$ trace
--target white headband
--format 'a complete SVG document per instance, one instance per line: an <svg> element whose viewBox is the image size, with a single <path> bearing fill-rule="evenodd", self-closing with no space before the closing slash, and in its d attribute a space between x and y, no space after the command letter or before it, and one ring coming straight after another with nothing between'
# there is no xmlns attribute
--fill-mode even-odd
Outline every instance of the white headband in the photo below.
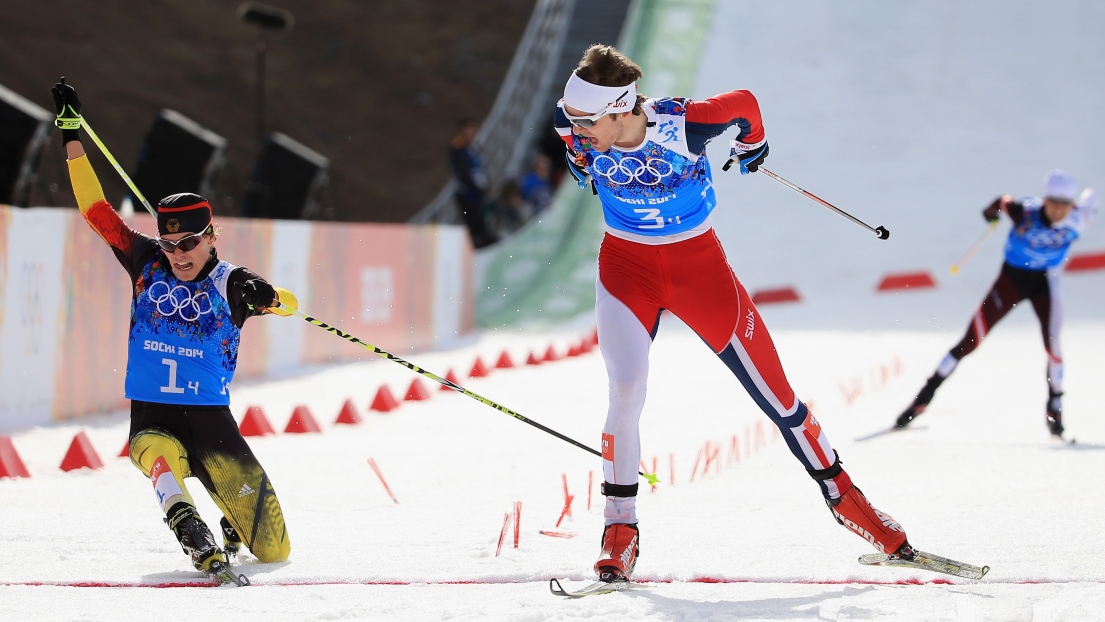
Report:
<svg viewBox="0 0 1105 622"><path fill-rule="evenodd" d="M595 114L605 111L609 113L623 113L632 111L636 104L636 82L626 86L611 87L601 86L586 81L581 78L573 71L565 86L563 100L565 104L581 112Z"/></svg>

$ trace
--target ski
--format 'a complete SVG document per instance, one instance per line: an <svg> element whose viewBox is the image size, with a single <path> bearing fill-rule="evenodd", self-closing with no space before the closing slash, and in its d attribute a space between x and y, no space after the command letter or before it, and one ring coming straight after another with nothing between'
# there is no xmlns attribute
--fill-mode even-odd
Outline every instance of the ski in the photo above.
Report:
<svg viewBox="0 0 1105 622"><path fill-rule="evenodd" d="M893 424L891 427L879 430L861 437L854 439L857 442L861 442L880 437L885 435L903 432L913 430L925 429L925 426L916 427L914 426L899 427Z"/></svg>
<svg viewBox="0 0 1105 622"><path fill-rule="evenodd" d="M596 581L577 590L567 590L563 588L558 580L554 578L550 580L550 591L555 595L568 598L580 598L588 596L606 594L617 591L623 591L637 589L641 589L643 586L631 583L625 580L607 582L603 581Z"/></svg>
<svg viewBox="0 0 1105 622"><path fill-rule="evenodd" d="M891 555L879 553L874 553L862 555L858 558L859 563L866 565L893 566L917 568L975 580L982 579L989 570L989 566L976 566L918 550L914 550L914 556L910 559L902 558Z"/></svg>
<svg viewBox="0 0 1105 622"><path fill-rule="evenodd" d="M243 574L238 573L227 563L217 561L212 563L207 572L208 576L213 579L224 585L248 586L251 584L249 579Z"/></svg>

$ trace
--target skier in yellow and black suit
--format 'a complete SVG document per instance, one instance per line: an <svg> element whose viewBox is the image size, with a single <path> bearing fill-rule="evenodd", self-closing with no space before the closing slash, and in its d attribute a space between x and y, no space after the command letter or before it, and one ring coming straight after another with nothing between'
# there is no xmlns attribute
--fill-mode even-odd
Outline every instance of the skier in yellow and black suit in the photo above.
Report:
<svg viewBox="0 0 1105 622"><path fill-rule="evenodd" d="M157 205L158 239L131 230L108 203L79 139L81 105L74 88L62 82L52 88L73 188L82 216L109 246L130 275L133 288L125 394L131 401L130 459L151 481L167 522L196 568L227 580L227 554L234 555L243 543L261 562L279 562L289 558L290 543L279 502L269 478L240 433L229 408L228 386L235 372L241 326L248 317L266 313L291 314L276 303L294 310L298 303L290 291L275 288L254 273L218 259L214 245L221 230L213 223L210 204L198 195L187 193L168 196ZM199 478L222 513L223 548L218 547L210 530L198 514L184 483L186 476Z"/></svg>

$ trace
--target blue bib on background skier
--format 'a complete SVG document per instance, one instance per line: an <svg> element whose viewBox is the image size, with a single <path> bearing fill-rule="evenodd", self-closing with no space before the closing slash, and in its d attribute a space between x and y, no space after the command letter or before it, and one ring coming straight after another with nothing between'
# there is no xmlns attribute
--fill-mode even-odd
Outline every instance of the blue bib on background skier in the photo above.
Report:
<svg viewBox="0 0 1105 622"><path fill-rule="evenodd" d="M1043 219L1043 201L1036 197L1030 197L1020 200L1025 210L1021 223L1016 225L1010 232L1005 247L1005 262L1017 268L1040 271L1058 267L1064 260L1072 242L1079 237L1087 224L1085 215L1081 209L1075 209L1063 220L1050 226Z"/></svg>

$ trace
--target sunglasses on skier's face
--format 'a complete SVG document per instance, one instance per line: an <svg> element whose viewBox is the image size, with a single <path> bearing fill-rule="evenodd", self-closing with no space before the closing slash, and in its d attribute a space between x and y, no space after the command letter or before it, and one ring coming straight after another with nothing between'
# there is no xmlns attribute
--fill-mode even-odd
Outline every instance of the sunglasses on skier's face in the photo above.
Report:
<svg viewBox="0 0 1105 622"><path fill-rule="evenodd" d="M594 115L582 116L577 116L571 115L564 111L566 117L572 125L582 128L591 128L604 116L609 112L605 110Z"/></svg>
<svg viewBox="0 0 1105 622"><path fill-rule="evenodd" d="M188 252L196 248L200 243L203 236L213 232L213 228L210 224L203 232L192 234L184 237L179 240L172 241L161 238L157 239L158 244L163 251L168 254L172 254L177 250L184 252Z"/></svg>
<svg viewBox="0 0 1105 622"><path fill-rule="evenodd" d="M586 115L576 116L568 114L566 110L562 110L572 125L582 128L592 128L604 116L610 112L610 105L605 110L591 115ZM611 104L615 105L623 100L629 93L628 89Z"/></svg>

